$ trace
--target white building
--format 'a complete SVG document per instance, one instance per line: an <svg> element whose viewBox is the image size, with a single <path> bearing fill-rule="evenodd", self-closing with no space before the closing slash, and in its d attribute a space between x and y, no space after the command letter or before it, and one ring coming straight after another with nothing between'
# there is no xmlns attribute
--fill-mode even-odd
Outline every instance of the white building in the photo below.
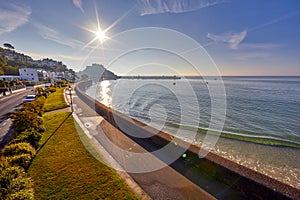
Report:
<svg viewBox="0 0 300 200"><path fill-rule="evenodd" d="M55 79L57 80L61 80L65 78L65 76L64 72L56 72L56 76Z"/></svg>
<svg viewBox="0 0 300 200"><path fill-rule="evenodd" d="M19 74L21 78L21 80L27 80L31 82L38 82L39 80L38 75L38 71L36 69L30 68L20 68L19 70Z"/></svg>
<svg viewBox="0 0 300 200"><path fill-rule="evenodd" d="M50 79L51 79L55 80L56 78L56 73L54 72L48 72L49 74Z"/></svg>
<svg viewBox="0 0 300 200"><path fill-rule="evenodd" d="M0 75L0 80L3 80L1 81L5 80L11 82L9 81L20 79L20 76L8 75Z"/></svg>
<svg viewBox="0 0 300 200"><path fill-rule="evenodd" d="M39 80L46 80L46 79L50 78L50 76L48 72L42 69L37 70L38 72Z"/></svg>

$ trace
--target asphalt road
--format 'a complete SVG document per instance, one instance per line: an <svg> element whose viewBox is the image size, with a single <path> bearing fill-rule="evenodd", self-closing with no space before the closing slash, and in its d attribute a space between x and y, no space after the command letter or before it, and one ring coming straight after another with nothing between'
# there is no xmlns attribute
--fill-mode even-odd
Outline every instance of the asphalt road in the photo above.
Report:
<svg viewBox="0 0 300 200"><path fill-rule="evenodd" d="M16 107L22 103L24 98L29 94L34 94L34 92L30 89L31 90L27 90L12 94L7 95L0 98L0 124L5 120L7 119L9 115L15 108Z"/></svg>

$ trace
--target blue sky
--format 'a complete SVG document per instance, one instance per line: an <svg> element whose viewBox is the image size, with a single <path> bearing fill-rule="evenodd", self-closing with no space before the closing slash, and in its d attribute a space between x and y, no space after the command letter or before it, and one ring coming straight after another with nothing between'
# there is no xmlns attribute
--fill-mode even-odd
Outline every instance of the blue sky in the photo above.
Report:
<svg viewBox="0 0 300 200"><path fill-rule="evenodd" d="M222 75L300 75L300 1L296 0L193 0L176 0L172 1L162 0L94 0L55 0L47 1L29 0L25 1L9 0L0 0L0 40L1 44L8 42L15 46L16 51L26 53L35 59L39 59L47 57L63 61L69 67L76 71L81 70L87 65L94 63L100 63L110 67L116 74L126 74L133 71L132 63L143 65L133 73L153 75L164 74L172 74L174 70L183 75L198 75L188 66L183 58L179 62L175 55L168 56L166 52L159 54L160 50L155 51L151 50L139 52L135 54L131 52L126 56L114 62L114 66L109 66L111 60L118 56L118 50L113 55L114 48L129 46L140 40L141 35L136 35L135 31L130 32L134 37L128 36L122 41L118 41L118 36L124 32L135 28L154 27L170 29L183 34L190 40L197 42L205 48L197 53L193 52L191 44L191 53L186 53L187 57L193 59L199 58L199 54L206 54L214 61L210 64L202 59L198 59L197 65L204 67L198 70L204 75L214 75L215 71L210 73L209 69L215 64ZM179 49L187 43L184 39L176 39L176 35L168 37L163 32L157 40L159 45L165 42L176 44ZM98 39L90 43L96 36L93 32L97 30L97 12L102 31L110 27L106 34L107 38L101 43ZM167 70L162 66L168 65L172 67L180 64L181 69ZM143 35L145 40L149 35L149 40L154 38L145 31ZM147 58L149 62L144 64L142 59ZM142 47L143 41L136 45Z"/></svg>

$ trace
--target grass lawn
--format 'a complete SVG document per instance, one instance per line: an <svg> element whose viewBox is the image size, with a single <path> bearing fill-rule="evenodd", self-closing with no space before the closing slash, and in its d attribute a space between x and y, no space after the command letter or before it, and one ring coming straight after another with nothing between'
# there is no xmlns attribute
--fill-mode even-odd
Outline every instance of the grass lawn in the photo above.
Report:
<svg viewBox="0 0 300 200"><path fill-rule="evenodd" d="M96 159L88 153L78 135L84 135L84 133L76 128L72 115L68 112L59 112L44 115L44 123L46 130L40 142L42 147L31 164L29 171L30 176L34 182L35 199L138 199L138 198L112 168L110 168Z"/></svg>
<svg viewBox="0 0 300 200"><path fill-rule="evenodd" d="M56 92L50 94L48 98L46 100L45 107L44 105L44 110L45 112L50 111L67 107L67 105L64 99L64 88L56 88Z"/></svg>

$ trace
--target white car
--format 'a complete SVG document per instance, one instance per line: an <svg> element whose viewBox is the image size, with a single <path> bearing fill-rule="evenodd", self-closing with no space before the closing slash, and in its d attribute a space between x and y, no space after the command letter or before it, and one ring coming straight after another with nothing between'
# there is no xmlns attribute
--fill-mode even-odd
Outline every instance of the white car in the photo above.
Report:
<svg viewBox="0 0 300 200"><path fill-rule="evenodd" d="M30 102L34 101L36 97L36 95L27 95L25 99L24 98L23 103Z"/></svg>

